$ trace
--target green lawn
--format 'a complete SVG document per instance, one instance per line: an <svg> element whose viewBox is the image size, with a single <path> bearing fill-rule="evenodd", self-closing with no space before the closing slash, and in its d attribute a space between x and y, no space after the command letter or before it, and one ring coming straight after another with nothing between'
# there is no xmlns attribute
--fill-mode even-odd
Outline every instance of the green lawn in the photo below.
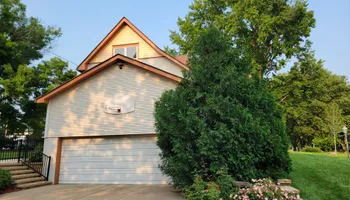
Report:
<svg viewBox="0 0 350 200"><path fill-rule="evenodd" d="M9 151L5 152L4 151L0 152L0 160L15 159L19 158L18 157L18 152L16 151Z"/></svg>
<svg viewBox="0 0 350 200"><path fill-rule="evenodd" d="M292 166L293 170L289 177L292 181L292 185L301 191L301 197L305 200L350 200L350 161L345 154L331 155L324 153L319 154L313 153L306 153L290 152L290 156L292 160Z"/></svg>

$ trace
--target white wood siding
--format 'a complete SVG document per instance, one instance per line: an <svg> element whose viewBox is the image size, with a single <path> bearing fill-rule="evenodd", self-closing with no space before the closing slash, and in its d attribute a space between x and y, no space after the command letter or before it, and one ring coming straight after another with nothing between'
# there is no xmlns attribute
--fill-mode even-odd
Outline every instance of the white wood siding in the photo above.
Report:
<svg viewBox="0 0 350 200"><path fill-rule="evenodd" d="M141 134L155 134L153 113L154 109L154 103L164 91L175 88L177 83L153 73L132 65L124 65L122 69L115 65L110 67L50 100L49 105L50 109L48 114L46 136L51 137L93 136L116 135ZM135 102L135 111L131 113L120 115L116 115L106 114L103 109L104 103L108 98L112 98L116 94L130 95Z"/></svg>
<svg viewBox="0 0 350 200"><path fill-rule="evenodd" d="M102 62L113 56L113 45L117 45L138 44L139 51L138 52L138 57L141 58L153 57L160 56L160 54L155 51L152 47L127 25L126 25L114 36L113 40L112 38L105 47L91 60L92 63L97 62Z"/></svg>
<svg viewBox="0 0 350 200"><path fill-rule="evenodd" d="M167 178L163 176L158 168L159 160L159 150L156 145L156 136L120 136L118 137L90 138L88 139L64 139L62 145L60 176L60 183L71 183L108 184L167 184Z"/></svg>
<svg viewBox="0 0 350 200"><path fill-rule="evenodd" d="M182 72L182 68L178 65L174 63L168 59L164 57L158 57L156 58L150 58L140 59L140 61L155 67L167 72L168 72L180 77L183 77Z"/></svg>

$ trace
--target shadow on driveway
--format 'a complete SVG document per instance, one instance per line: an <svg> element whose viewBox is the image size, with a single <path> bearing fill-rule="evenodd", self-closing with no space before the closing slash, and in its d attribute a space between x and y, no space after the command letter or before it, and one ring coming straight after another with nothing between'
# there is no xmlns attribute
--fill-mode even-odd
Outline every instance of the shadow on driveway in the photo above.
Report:
<svg viewBox="0 0 350 200"><path fill-rule="evenodd" d="M165 185L51 185L48 186L19 191L3 195L0 195L1 200L71 200L138 200L142 199L149 200L183 200L184 198L181 193L174 190L171 186Z"/></svg>

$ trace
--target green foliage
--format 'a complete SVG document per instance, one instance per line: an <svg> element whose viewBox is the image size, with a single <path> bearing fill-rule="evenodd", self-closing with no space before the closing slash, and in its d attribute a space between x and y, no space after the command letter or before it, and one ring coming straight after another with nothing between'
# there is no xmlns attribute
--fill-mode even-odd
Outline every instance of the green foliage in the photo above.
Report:
<svg viewBox="0 0 350 200"><path fill-rule="evenodd" d="M220 188L220 196L223 200L227 200L230 199L230 195L237 192L237 187L233 184L235 180L234 179L232 176L223 171L220 171L216 174L215 179L216 179L215 182Z"/></svg>
<svg viewBox="0 0 350 200"><path fill-rule="evenodd" d="M26 6L18 0L0 0L0 68L0 77L6 76L3 66L8 63L15 72L20 65L28 65L33 61L43 57L42 50L46 48L50 48L50 44L58 37L61 35L61 30L51 26L45 27L38 18L30 17L26 17Z"/></svg>
<svg viewBox="0 0 350 200"><path fill-rule="evenodd" d="M197 176L194 180L194 183L186 189L185 190L185 198L188 200L216 200L220 198L220 189L218 185L217 185L213 182L209 182L209 183L202 180L203 179Z"/></svg>
<svg viewBox="0 0 350 200"><path fill-rule="evenodd" d="M155 104L155 125L158 139L157 144L162 151L160 169L169 176L176 187L183 188L192 184L195 173L209 181L214 181L215 174L222 169L227 169L228 174L238 180L247 180L258 177L268 177L277 178L290 171L290 162L287 151L288 143L280 111L276 105L275 100L269 91L265 80L254 76L250 77L246 73L250 66L245 61L240 59L222 34L217 29L210 29L197 40L190 56L190 71L185 73L185 78L175 90L166 91Z"/></svg>
<svg viewBox="0 0 350 200"><path fill-rule="evenodd" d="M312 12L307 9L308 5L307 1L301 0L277 0L273 1L259 0L236 0L232 1L226 0L218 0L214 1L208 0L195 0L189 7L191 11L182 19L178 19L179 32L171 31L170 38L173 43L178 45L180 54L188 54L192 52L195 41L208 27L215 27L230 38L230 43L241 51L241 56L245 56L252 59L252 73L257 72L260 76L279 69L283 67L288 59L304 50L303 44L305 43L310 35L311 30L315 25L315 20Z"/></svg>
<svg viewBox="0 0 350 200"><path fill-rule="evenodd" d="M269 179L258 179L260 180L256 180L252 181L255 182L252 188L242 188L234 195L232 199L240 199L259 200L263 199L266 200L301 200L300 196L290 193L282 191L281 190L280 188Z"/></svg>
<svg viewBox="0 0 350 200"><path fill-rule="evenodd" d="M4 170L0 169L0 191L1 191L5 189L9 186L11 185L12 179L11 181L11 176L8 170Z"/></svg>
<svg viewBox="0 0 350 200"><path fill-rule="evenodd" d="M293 147L301 147L312 144L312 140L316 137L320 138L329 137L330 133L329 128L329 124L327 121L327 108L330 104L335 103L342 109L341 118L346 120L350 115L350 101L348 100L350 95L350 87L345 76L339 76L332 73L323 68L323 62L314 58L314 52L308 51L298 58L298 62L295 63L288 73L283 73L273 77L270 83L271 89L279 101L284 113L284 119L286 123L288 136L290 136ZM342 127L335 128L340 132Z"/></svg>
<svg viewBox="0 0 350 200"><path fill-rule="evenodd" d="M320 148L316 147L306 146L302 149L302 152L307 152L318 153L322 153L323 152Z"/></svg>
<svg viewBox="0 0 350 200"><path fill-rule="evenodd" d="M61 30L52 26L45 26L36 18L26 16L26 6L18 0L1 0L0 3L0 109L1 113L0 118L0 126L1 132L6 132L6 134L23 133L28 127L37 135L41 135L44 129L45 121L46 105L39 105L34 102L35 98L50 90L75 76L76 72L67 68L67 63L55 57L49 61L45 61L37 66L33 67L29 66L34 61L43 57L43 52L51 47L52 42L61 35Z"/></svg>
<svg viewBox="0 0 350 200"><path fill-rule="evenodd" d="M174 57L176 57L176 56L180 54L178 53L180 52L176 51L177 50L169 47L170 46L165 46L164 49L165 52L170 55Z"/></svg>
<svg viewBox="0 0 350 200"><path fill-rule="evenodd" d="M42 144L38 144L35 148L33 152L31 152L29 160L32 162L42 162L42 158L43 146Z"/></svg>
<svg viewBox="0 0 350 200"><path fill-rule="evenodd" d="M315 137L312 142L315 146L320 148L321 150L326 151L332 151L333 147L334 147L333 140L331 137Z"/></svg>

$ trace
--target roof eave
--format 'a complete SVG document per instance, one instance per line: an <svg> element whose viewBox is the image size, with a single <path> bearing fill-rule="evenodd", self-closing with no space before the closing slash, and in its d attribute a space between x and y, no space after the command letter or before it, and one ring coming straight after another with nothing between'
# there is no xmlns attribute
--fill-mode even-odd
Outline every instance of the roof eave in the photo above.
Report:
<svg viewBox="0 0 350 200"><path fill-rule="evenodd" d="M75 77L69 81L57 87L49 92L38 97L35 101L37 103L42 103L46 104L50 102L48 101L61 93L82 82L94 75L100 72L106 68L112 65L119 60L121 60L130 64L152 72L159 75L170 79L174 81L179 82L183 79L182 78L173 74L154 67L145 63L140 62L131 58L129 58L119 54L118 54L88 70L85 71L81 74Z"/></svg>

